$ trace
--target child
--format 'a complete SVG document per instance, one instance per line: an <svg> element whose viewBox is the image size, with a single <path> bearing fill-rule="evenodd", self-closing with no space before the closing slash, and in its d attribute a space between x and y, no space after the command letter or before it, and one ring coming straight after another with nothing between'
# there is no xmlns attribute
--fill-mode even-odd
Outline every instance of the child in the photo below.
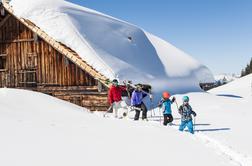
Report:
<svg viewBox="0 0 252 166"><path fill-rule="evenodd" d="M163 112L164 120L163 125L167 126L167 124L172 122L173 120L173 118L171 108L171 104L176 100L174 96L171 101L170 98L169 100L170 96L169 92L163 92L163 95L161 101L160 101L158 106L162 108Z"/></svg>
<svg viewBox="0 0 252 166"><path fill-rule="evenodd" d="M190 133L194 134L193 124L192 120L192 116L190 115L196 116L196 114L192 109L192 108L189 104L189 98L188 96L184 96L183 99L183 103L179 108L179 113L181 116L181 123L179 129L181 131L182 131L187 127Z"/></svg>

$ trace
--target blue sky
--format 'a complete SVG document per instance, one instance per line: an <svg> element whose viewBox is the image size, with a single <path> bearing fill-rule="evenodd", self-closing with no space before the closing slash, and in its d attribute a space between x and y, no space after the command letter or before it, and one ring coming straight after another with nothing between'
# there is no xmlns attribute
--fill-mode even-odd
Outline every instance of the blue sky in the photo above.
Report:
<svg viewBox="0 0 252 166"><path fill-rule="evenodd" d="M249 61L252 56L252 0L68 0L68 1L88 7L129 22L141 27L146 30L168 41L192 56L210 68L214 74L225 73L235 73L239 74L241 70Z"/></svg>

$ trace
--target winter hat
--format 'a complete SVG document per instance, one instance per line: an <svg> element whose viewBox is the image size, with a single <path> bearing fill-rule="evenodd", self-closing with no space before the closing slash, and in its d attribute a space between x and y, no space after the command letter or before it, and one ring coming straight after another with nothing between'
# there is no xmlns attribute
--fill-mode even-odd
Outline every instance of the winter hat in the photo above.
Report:
<svg viewBox="0 0 252 166"><path fill-rule="evenodd" d="M182 98L183 102L189 102L189 97L187 96L185 96Z"/></svg>
<svg viewBox="0 0 252 166"><path fill-rule="evenodd" d="M137 84L136 87L138 89L142 89L142 85L141 84Z"/></svg>
<svg viewBox="0 0 252 166"><path fill-rule="evenodd" d="M168 92L163 92L163 98L165 99L169 99L170 97L170 93Z"/></svg>
<svg viewBox="0 0 252 166"><path fill-rule="evenodd" d="M111 84L118 85L118 83L119 83L117 79L115 79L111 82L113 83Z"/></svg>

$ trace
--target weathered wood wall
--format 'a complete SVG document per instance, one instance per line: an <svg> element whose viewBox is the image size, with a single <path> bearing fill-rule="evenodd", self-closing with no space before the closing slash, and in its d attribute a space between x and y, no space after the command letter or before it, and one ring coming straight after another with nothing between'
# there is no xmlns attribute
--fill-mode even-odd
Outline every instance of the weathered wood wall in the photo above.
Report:
<svg viewBox="0 0 252 166"><path fill-rule="evenodd" d="M64 56L60 54L53 48L48 44L42 40L38 38L35 34L20 23L13 17L10 17L0 29L0 53L6 55L6 60L7 64L6 68L9 74L7 82L7 87L19 87L26 86L25 82L33 82L26 79L22 77L28 76L33 74L23 74L27 71L32 73L34 69L36 70L37 78L36 82L39 84L57 85L64 86L80 85L87 86L97 85L97 82L84 71L74 64Z"/></svg>
<svg viewBox="0 0 252 166"><path fill-rule="evenodd" d="M29 88L46 93L82 106L86 106L90 108L97 106L103 109L107 108L106 93L106 89L103 93L98 92L98 81L93 78L86 72L81 69L47 43L41 39L35 34L21 23L14 17L6 13L5 16L0 23L0 61L5 64L0 66L0 87L23 88ZM98 105L93 104L98 102ZM75 97L78 101L74 100ZM92 87L91 89L86 87Z"/></svg>

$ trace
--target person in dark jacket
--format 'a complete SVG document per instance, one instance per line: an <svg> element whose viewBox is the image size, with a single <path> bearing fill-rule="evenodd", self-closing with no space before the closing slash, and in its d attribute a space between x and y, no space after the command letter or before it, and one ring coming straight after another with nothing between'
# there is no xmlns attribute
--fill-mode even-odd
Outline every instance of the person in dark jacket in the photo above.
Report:
<svg viewBox="0 0 252 166"><path fill-rule="evenodd" d="M171 97L169 92L163 92L162 98L158 105L162 110L163 112L164 122L163 120L163 125L167 126L167 124L172 122L173 120L172 112L171 108L171 104L173 104L176 99L175 98L174 96L171 101L170 98Z"/></svg>
<svg viewBox="0 0 252 166"><path fill-rule="evenodd" d="M144 97L146 97L148 94L142 90L142 86L139 84L138 84L132 94L131 101L131 106L135 107L136 108L135 111L135 115L134 120L139 120L140 113L142 110L142 119L145 120L147 119L147 109L143 101Z"/></svg>
<svg viewBox="0 0 252 166"><path fill-rule="evenodd" d="M192 109L192 108L189 104L189 98L188 96L184 96L183 99L183 103L179 108L179 113L181 116L181 123L179 129L181 131L182 131L187 127L190 133L194 134L193 124L192 119L192 114L195 118L196 114Z"/></svg>
<svg viewBox="0 0 252 166"><path fill-rule="evenodd" d="M117 119L118 115L118 113L119 109L123 109L123 112L127 112L128 108L126 103L122 100L122 95L123 91L126 91L126 86L119 86L119 83L117 79L115 79L112 81L112 85L109 90L108 97L108 101L109 103L112 107L114 115Z"/></svg>

